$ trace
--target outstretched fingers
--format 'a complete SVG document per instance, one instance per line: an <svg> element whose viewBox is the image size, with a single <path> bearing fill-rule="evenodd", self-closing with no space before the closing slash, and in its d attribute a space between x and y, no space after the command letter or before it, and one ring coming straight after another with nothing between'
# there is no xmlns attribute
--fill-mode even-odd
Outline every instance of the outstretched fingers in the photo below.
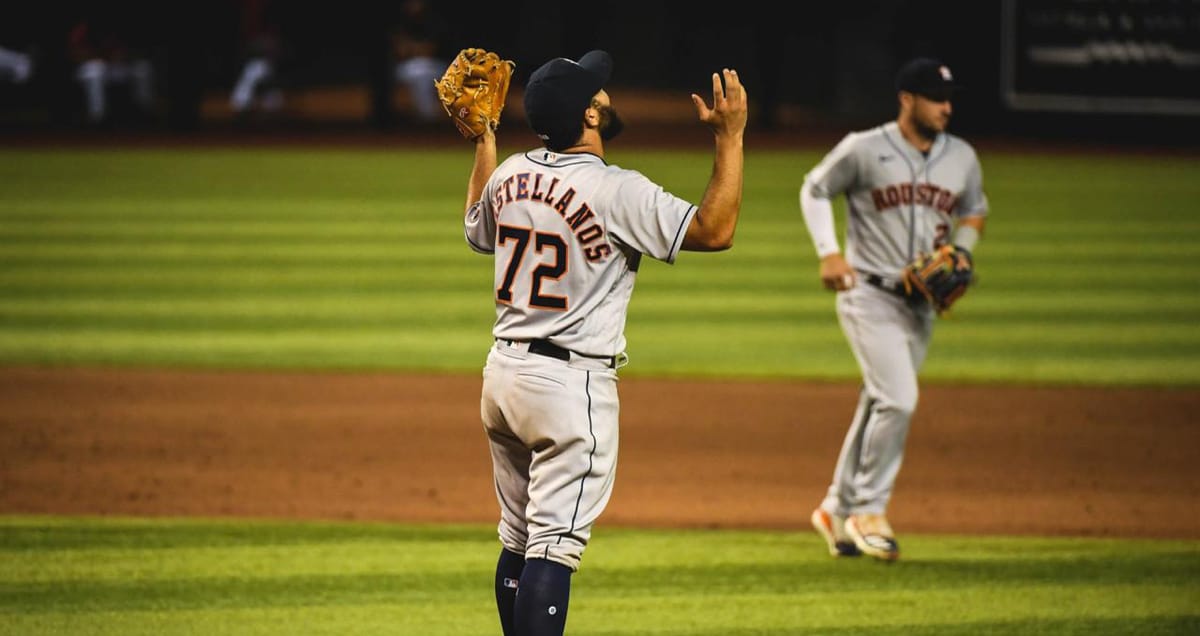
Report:
<svg viewBox="0 0 1200 636"><path fill-rule="evenodd" d="M703 98L692 92L691 97L697 111L698 117L701 121L706 122L710 119L712 110L708 107ZM712 76L716 79L716 73Z"/></svg>
<svg viewBox="0 0 1200 636"><path fill-rule="evenodd" d="M746 96L745 91L736 70L730 69L724 69L724 89L723 94L725 102L735 105L744 104L746 100Z"/></svg>
<svg viewBox="0 0 1200 636"><path fill-rule="evenodd" d="M725 98L725 92L720 74L716 73L713 73L712 78L714 109L717 109L723 102ZM724 68L723 72L726 78L728 78L730 71Z"/></svg>
<svg viewBox="0 0 1200 636"><path fill-rule="evenodd" d="M723 69L721 73L712 73L713 102L710 108L702 98L695 94L690 95L697 109L698 119L716 129L738 130L744 126L746 111L746 94L736 70Z"/></svg>
<svg viewBox="0 0 1200 636"><path fill-rule="evenodd" d="M708 121L715 110L720 110L722 104L725 99L725 92L722 83L721 74L717 73L713 73L711 77L713 98L713 105L710 109L701 97L693 93L691 96L696 105L699 116L702 121ZM730 71L727 69L723 71L727 78Z"/></svg>

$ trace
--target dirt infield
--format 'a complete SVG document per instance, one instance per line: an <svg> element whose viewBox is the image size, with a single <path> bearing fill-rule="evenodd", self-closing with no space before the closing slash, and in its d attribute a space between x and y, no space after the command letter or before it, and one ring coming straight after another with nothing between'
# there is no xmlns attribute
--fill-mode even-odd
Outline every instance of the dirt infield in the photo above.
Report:
<svg viewBox="0 0 1200 636"><path fill-rule="evenodd" d="M479 378L450 376L0 368L0 513L200 516L491 523L496 516L487 448L478 417ZM1200 467L1198 463L1200 394L1196 390L926 386L889 516L899 531L1200 538ZM622 409L621 458L614 496L600 523L608 525L795 528L807 531L807 515L822 495L858 390L852 385L787 382L708 382L626 379L621 382Z"/></svg>

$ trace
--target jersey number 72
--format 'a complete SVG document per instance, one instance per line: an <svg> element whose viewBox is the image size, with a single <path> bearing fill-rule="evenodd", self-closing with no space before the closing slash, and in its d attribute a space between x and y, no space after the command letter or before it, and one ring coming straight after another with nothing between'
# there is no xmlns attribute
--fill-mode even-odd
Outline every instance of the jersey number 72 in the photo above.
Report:
<svg viewBox="0 0 1200 636"><path fill-rule="evenodd" d="M498 228L498 245L514 244L505 271L503 280L496 292L497 302L510 305L514 302L513 288L519 272L525 264L525 258L532 237L535 254L541 255L552 249L554 253L553 261L535 260L537 264L531 271L529 306L542 309L565 311L568 307L568 300L566 296L543 294L541 290L544 279L560 280L567 272L567 245L562 236L556 233L535 231L529 228L500 224Z"/></svg>

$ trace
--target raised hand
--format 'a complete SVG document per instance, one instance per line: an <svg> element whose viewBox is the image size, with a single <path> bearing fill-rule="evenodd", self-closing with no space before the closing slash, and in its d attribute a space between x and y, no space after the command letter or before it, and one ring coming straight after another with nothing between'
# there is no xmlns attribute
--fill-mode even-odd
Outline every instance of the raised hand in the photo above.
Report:
<svg viewBox="0 0 1200 636"><path fill-rule="evenodd" d="M699 119L711 127L717 136L740 134L744 131L748 114L747 97L745 89L741 83L736 70L724 69L721 74L716 73L712 74L713 104L711 109L701 97L694 93L690 95L696 107Z"/></svg>

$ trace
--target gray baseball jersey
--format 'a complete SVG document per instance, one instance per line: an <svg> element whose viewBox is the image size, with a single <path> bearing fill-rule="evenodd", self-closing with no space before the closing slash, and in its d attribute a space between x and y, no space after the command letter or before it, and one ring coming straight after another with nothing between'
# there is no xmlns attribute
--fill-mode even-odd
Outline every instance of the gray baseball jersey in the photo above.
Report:
<svg viewBox="0 0 1200 636"><path fill-rule="evenodd" d="M466 215L465 237L475 251L488 254L499 252L495 260L496 319L493 334L498 339L521 340L544 339L587 356L614 356L625 350L624 325L641 254L673 263L697 206L668 193L640 173L606 164L602 158L589 154L562 154L541 150L513 155L498 166L485 187L482 200Z"/></svg>
<svg viewBox="0 0 1200 636"><path fill-rule="evenodd" d="M864 272L893 277L920 252L927 252L948 241L955 215L962 217L987 214L987 201L982 188L981 169L974 149L961 138L948 134L940 134L926 157L903 138L895 121L873 129L849 134L805 177L815 197L831 198L845 192L848 209L845 257L852 266Z"/></svg>
<svg viewBox="0 0 1200 636"><path fill-rule="evenodd" d="M672 195L637 172L612 166L592 154L561 154L542 149L511 156L498 166L464 220L466 240L475 251L494 255L495 339L484 370L481 415L492 452L494 483L501 511L498 535L506 550L532 558L548 559L577 570L592 526L611 496L617 462L619 405L616 367L626 344L623 326L642 254L673 263L697 207ZM562 349L547 351L544 340Z"/></svg>
<svg viewBox="0 0 1200 636"><path fill-rule="evenodd" d="M844 194L847 200L846 259L849 265L868 276L858 276L859 284L838 294L836 304L839 322L862 373L863 387L856 411L844 441L822 509L838 518L859 514L883 514L887 508L902 461L909 426L918 401L918 373L926 356L936 316L927 303L912 301L896 291L898 273L920 252L928 252L950 240L956 218L987 215L988 209L979 162L974 149L962 139L943 132L925 154L904 139L895 121L874 128L849 134L805 176L805 187L817 199L832 199Z"/></svg>

